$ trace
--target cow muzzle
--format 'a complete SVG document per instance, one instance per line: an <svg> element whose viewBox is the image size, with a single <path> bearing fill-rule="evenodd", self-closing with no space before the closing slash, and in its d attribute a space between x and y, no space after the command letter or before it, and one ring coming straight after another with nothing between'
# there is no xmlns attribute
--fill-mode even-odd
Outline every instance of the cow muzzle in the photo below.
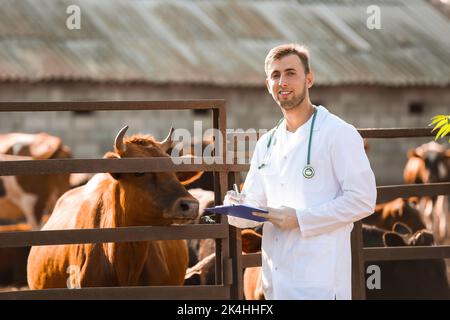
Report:
<svg viewBox="0 0 450 320"><path fill-rule="evenodd" d="M173 209L169 211L164 215L168 218L184 220L193 220L197 218L199 213L199 203L197 200L188 198L182 198L177 200L172 208Z"/></svg>

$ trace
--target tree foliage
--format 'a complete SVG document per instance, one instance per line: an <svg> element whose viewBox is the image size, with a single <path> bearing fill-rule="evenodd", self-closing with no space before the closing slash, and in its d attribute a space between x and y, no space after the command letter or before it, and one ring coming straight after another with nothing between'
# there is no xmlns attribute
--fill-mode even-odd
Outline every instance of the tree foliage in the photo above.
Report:
<svg viewBox="0 0 450 320"><path fill-rule="evenodd" d="M440 138L442 138L446 136L446 135L450 133L450 115L438 115L434 117L433 116L432 121L429 125L430 126L434 125L432 132L438 129L440 130L436 133L435 141ZM449 141L450 143L450 138Z"/></svg>

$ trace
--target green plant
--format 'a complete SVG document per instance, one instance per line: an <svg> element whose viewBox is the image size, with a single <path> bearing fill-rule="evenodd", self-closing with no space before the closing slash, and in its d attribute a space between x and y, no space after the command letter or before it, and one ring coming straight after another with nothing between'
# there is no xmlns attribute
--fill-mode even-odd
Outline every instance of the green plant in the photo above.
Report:
<svg viewBox="0 0 450 320"><path fill-rule="evenodd" d="M436 133L435 142L437 139L445 137L449 132L450 134L450 115L438 115L434 117L433 116L432 121L428 126L435 125L432 131L432 132L439 128L441 129ZM450 143L450 138L449 141Z"/></svg>

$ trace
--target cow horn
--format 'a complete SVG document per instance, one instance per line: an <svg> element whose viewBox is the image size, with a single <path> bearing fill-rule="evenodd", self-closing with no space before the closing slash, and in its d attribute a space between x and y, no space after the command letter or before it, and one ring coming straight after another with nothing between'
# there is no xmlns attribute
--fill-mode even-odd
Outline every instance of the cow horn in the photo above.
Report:
<svg viewBox="0 0 450 320"><path fill-rule="evenodd" d="M128 126L124 126L118 133L116 136L115 141L115 147L118 153L119 152L125 152L126 148L124 144L123 143L123 139L126 132L128 128Z"/></svg>
<svg viewBox="0 0 450 320"><path fill-rule="evenodd" d="M173 142L172 137L174 130L173 126L171 126L168 136L161 142L161 146L164 151L167 152L172 146Z"/></svg>

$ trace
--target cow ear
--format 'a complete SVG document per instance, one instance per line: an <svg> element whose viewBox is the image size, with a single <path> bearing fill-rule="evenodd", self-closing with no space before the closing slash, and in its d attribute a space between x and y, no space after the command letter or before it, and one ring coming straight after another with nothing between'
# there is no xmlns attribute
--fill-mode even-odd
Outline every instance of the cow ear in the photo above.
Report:
<svg viewBox="0 0 450 320"><path fill-rule="evenodd" d="M392 231L396 232L400 234L405 235L412 234L412 229L407 225L401 222L396 222L393 226Z"/></svg>
<svg viewBox="0 0 450 320"><path fill-rule="evenodd" d="M415 183L419 182L416 180L420 179L422 180L421 184L426 178L424 175L425 169L425 163L423 159L417 156L415 156L409 157L408 155L409 158L405 166L403 173L403 177L405 182L409 184L411 183Z"/></svg>
<svg viewBox="0 0 450 320"><path fill-rule="evenodd" d="M427 148L423 147L426 145L423 145L416 148L409 149L407 153L407 159L416 158L417 158L418 161L419 159L423 161L425 159L425 155L427 151Z"/></svg>
<svg viewBox="0 0 450 320"><path fill-rule="evenodd" d="M429 246L434 245L434 237L432 233L430 231L426 230L420 230L415 233L412 238L411 243L412 245L417 246Z"/></svg>
<svg viewBox="0 0 450 320"><path fill-rule="evenodd" d="M249 229L244 229L246 230L242 230L241 234L242 244L242 251L246 253L255 253L261 251L261 235L260 235L253 230Z"/></svg>
<svg viewBox="0 0 450 320"><path fill-rule="evenodd" d="M200 172L177 172L176 175L178 179L184 187L196 181L203 175L203 171L198 171Z"/></svg>
<svg viewBox="0 0 450 320"><path fill-rule="evenodd" d="M36 135L33 141L30 145L30 154L34 159L41 160L49 159L61 147L62 143L61 139L58 137L52 136L45 133L41 133Z"/></svg>
<svg viewBox="0 0 450 320"><path fill-rule="evenodd" d="M112 152L107 152L104 156L103 158L110 159L118 159L122 158L116 153ZM109 173L115 180L119 180L121 177L122 173Z"/></svg>
<svg viewBox="0 0 450 320"><path fill-rule="evenodd" d="M58 158L65 159L69 159L73 157L73 155L72 151L68 146L64 145L62 145L61 148L57 154L54 155Z"/></svg>
<svg viewBox="0 0 450 320"><path fill-rule="evenodd" d="M383 242L385 247L394 247L405 246L407 245L401 235L397 233L393 232L385 232L383 235Z"/></svg>

